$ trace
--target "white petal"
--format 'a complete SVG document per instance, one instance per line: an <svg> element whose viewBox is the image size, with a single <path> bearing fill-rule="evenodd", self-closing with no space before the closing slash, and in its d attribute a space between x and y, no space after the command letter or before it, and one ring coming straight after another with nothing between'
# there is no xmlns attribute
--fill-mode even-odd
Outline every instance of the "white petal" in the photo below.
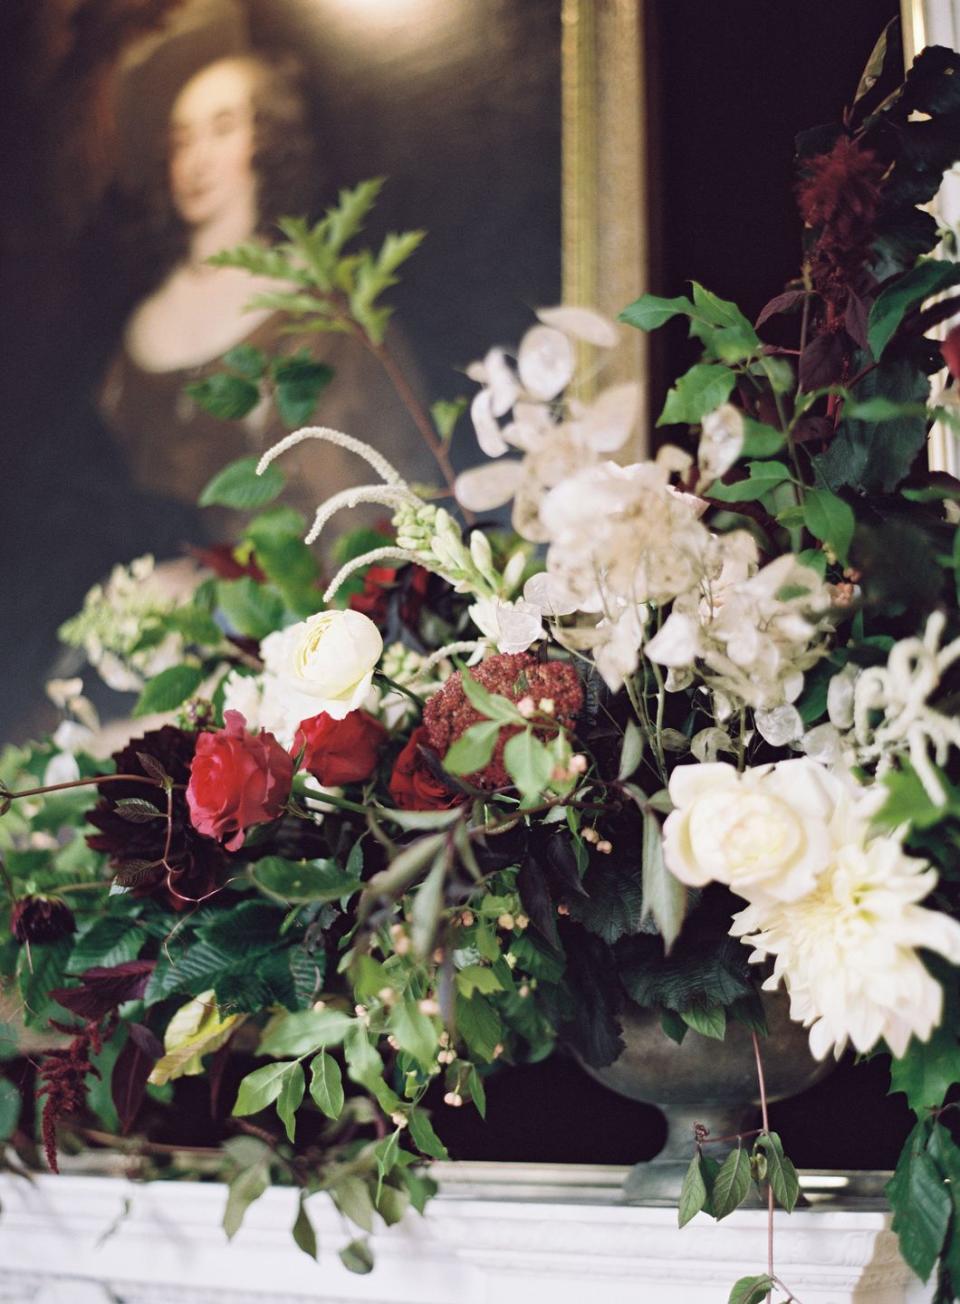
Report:
<svg viewBox="0 0 960 1304"><path fill-rule="evenodd" d="M570 336L601 347L610 348L615 346L619 338L619 332L613 322L595 310L569 305L560 305L555 307L542 309L537 312L538 319L546 325L557 329Z"/></svg>
<svg viewBox="0 0 960 1304"><path fill-rule="evenodd" d="M578 603L549 572L541 572L528 579L524 587L524 600L536 607L541 613L556 617L571 614L578 609Z"/></svg>
<svg viewBox="0 0 960 1304"><path fill-rule="evenodd" d="M692 664L698 654L700 643L700 632L698 624L690 617L677 612L672 612L656 635L646 644L645 651L649 659L659 664L668 666L683 667Z"/></svg>
<svg viewBox="0 0 960 1304"><path fill-rule="evenodd" d="M456 496L461 505L470 511L479 512L489 511L506 503L514 496L524 477L524 466L520 460L510 459L469 469L458 476L455 483Z"/></svg>
<svg viewBox="0 0 960 1304"><path fill-rule="evenodd" d="M493 416L502 417L512 408L519 394L519 387L514 373L507 361L503 350L496 348L489 350L483 362L486 374L486 383L491 393Z"/></svg>
<svg viewBox="0 0 960 1304"><path fill-rule="evenodd" d="M634 429L640 406L640 386L634 382L608 387L589 405L580 423L582 431L587 443L597 452L612 452L622 447Z"/></svg>
<svg viewBox="0 0 960 1304"><path fill-rule="evenodd" d="M758 730L763 738L773 746L782 746L802 736L804 728L803 721L797 709L790 705L782 705L769 710L757 710L754 717Z"/></svg>
<svg viewBox="0 0 960 1304"><path fill-rule="evenodd" d="M508 451L508 446L503 437L494 413L493 395L491 389L483 388L475 395L471 405L471 416L478 442L483 452L490 457L499 457Z"/></svg>
<svg viewBox="0 0 960 1304"><path fill-rule="evenodd" d="M535 397L548 400L557 396L570 381L574 373L575 357L573 345L568 337L559 331L546 326L535 326L526 333L520 345L518 356L518 368L521 382L528 393Z"/></svg>

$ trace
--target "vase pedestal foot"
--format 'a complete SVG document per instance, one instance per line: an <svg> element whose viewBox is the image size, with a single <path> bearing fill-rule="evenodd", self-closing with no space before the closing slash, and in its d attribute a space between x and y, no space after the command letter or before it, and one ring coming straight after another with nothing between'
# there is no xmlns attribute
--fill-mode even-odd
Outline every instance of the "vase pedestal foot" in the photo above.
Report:
<svg viewBox="0 0 960 1304"><path fill-rule="evenodd" d="M624 1183L624 1197L627 1203L650 1205L674 1206L678 1203L683 1179L696 1149L696 1129L699 1124L708 1130L707 1140L712 1137L729 1139L704 1146L704 1153L720 1163L736 1144L736 1136L756 1127L757 1109L749 1106L731 1107L727 1105L657 1105L667 1120L668 1129L666 1142L660 1153L651 1160L636 1164L630 1171ZM751 1146L752 1136L744 1143Z"/></svg>

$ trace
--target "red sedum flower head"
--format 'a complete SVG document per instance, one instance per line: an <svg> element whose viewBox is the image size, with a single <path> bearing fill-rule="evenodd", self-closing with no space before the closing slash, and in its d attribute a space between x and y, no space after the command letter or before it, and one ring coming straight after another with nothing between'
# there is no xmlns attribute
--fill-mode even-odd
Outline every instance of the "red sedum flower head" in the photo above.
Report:
<svg viewBox="0 0 960 1304"><path fill-rule="evenodd" d="M463 795L452 790L434 775L424 759L421 748L429 745L428 729L422 725L413 731L407 744L397 757L389 784L389 791L398 808L406 810L436 810L447 809L464 801Z"/></svg>
<svg viewBox="0 0 960 1304"><path fill-rule="evenodd" d="M290 792L293 774L293 760L273 735L262 730L256 735L245 730L245 717L238 711L226 711L224 729L199 734L186 795L192 825L199 833L223 842L227 851L237 851L243 844L245 832L251 826L273 820L281 814Z"/></svg>
<svg viewBox="0 0 960 1304"><path fill-rule="evenodd" d="M552 718L559 727L571 728L583 705L583 688L575 668L568 663L557 661L540 662L530 653L493 655L471 670L472 676L489 691L515 702L526 697L532 698L535 706L546 698L552 703ZM485 719L470 703L463 690L461 673L457 672L448 679L443 686L426 704L423 717L429 744L442 758L453 743L471 726ZM474 786L486 789L509 787L513 783L503 764L503 750L509 738L520 731L519 726L504 725L501 729L491 761L484 769L466 777L466 781ZM534 731L541 737L554 736L556 728L538 725Z"/></svg>
<svg viewBox="0 0 960 1304"><path fill-rule="evenodd" d="M295 754L305 748L301 765L323 785L330 787L365 781L375 771L379 750L388 736L385 727L365 710L354 710L338 721L324 712L300 723L293 748Z"/></svg>

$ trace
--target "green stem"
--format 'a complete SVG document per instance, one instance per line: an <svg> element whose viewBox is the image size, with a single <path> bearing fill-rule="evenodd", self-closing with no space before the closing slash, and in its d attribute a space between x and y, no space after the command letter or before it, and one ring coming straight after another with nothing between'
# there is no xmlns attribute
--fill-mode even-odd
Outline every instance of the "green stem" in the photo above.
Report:
<svg viewBox="0 0 960 1304"><path fill-rule="evenodd" d="M374 677L375 681L386 685L393 690L405 696L415 703L421 710L424 705L424 699L410 689L402 685L379 671L376 671Z"/></svg>
<svg viewBox="0 0 960 1304"><path fill-rule="evenodd" d="M31 789L12 791L0 786L0 798L13 800L63 790L73 789L85 786L114 782L137 782L160 788L165 786L162 780L142 775L120 774L99 775L61 783L36 787ZM173 785L179 787L183 785Z"/></svg>

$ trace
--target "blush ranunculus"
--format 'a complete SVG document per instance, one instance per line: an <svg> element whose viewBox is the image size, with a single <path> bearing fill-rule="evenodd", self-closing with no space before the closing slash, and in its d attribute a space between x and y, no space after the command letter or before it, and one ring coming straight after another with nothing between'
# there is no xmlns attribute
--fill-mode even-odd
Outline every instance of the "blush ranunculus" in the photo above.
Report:
<svg viewBox="0 0 960 1304"><path fill-rule="evenodd" d="M327 788L368 780L376 767L379 750L387 737L387 731L381 723L366 711L356 710L337 720L324 712L301 722L295 738L294 753L304 750L301 766Z"/></svg>
<svg viewBox="0 0 960 1304"><path fill-rule="evenodd" d="M422 758L419 748L423 745L429 746L429 734L427 728L421 725L413 731L407 744L397 757L389 783L389 792L399 808L407 810L435 810L446 809L458 804L463 800L463 796L449 788L436 778Z"/></svg>
<svg viewBox="0 0 960 1304"><path fill-rule="evenodd" d="M225 711L225 729L201 733L197 740L186 796L192 824L198 832L223 842L227 851L236 851L242 846L246 829L253 826L279 817L290 792L293 774L293 760L270 733L252 734L245 729L245 719L239 711Z"/></svg>

